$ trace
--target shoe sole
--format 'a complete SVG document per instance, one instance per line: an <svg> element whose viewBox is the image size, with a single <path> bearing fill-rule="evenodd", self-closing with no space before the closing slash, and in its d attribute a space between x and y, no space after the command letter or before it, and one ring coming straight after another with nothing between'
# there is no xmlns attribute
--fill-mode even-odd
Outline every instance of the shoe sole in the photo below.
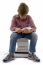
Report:
<svg viewBox="0 0 43 65"><path fill-rule="evenodd" d="M33 60L35 62L40 62L40 60L38 60L38 61L32 58L28 57L29 60Z"/></svg>
<svg viewBox="0 0 43 65"><path fill-rule="evenodd" d="M11 59L7 61L8 60L3 60L4 64L5 63L9 62L15 59L13 58Z"/></svg>

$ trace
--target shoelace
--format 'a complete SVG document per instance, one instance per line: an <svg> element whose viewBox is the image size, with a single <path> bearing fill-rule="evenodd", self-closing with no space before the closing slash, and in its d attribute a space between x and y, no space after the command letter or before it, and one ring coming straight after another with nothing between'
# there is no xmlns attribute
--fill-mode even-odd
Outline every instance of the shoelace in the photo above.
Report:
<svg viewBox="0 0 43 65"><path fill-rule="evenodd" d="M38 57L34 54L33 55L33 56L36 60Z"/></svg>

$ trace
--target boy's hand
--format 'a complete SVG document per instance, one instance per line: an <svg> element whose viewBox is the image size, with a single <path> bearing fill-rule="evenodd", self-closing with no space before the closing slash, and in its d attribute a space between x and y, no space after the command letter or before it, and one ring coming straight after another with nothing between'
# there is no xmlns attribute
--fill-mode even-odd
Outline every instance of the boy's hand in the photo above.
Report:
<svg viewBox="0 0 43 65"><path fill-rule="evenodd" d="M22 33L28 33L28 29L24 28L22 29Z"/></svg>
<svg viewBox="0 0 43 65"><path fill-rule="evenodd" d="M17 28L16 27L15 32L20 33L23 31L19 28Z"/></svg>
<svg viewBox="0 0 43 65"><path fill-rule="evenodd" d="M30 33L34 31L31 29L23 28L22 31L22 33Z"/></svg>
<svg viewBox="0 0 43 65"><path fill-rule="evenodd" d="M34 32L32 31L36 32L36 28L26 27L29 31L30 28L30 32Z"/></svg>

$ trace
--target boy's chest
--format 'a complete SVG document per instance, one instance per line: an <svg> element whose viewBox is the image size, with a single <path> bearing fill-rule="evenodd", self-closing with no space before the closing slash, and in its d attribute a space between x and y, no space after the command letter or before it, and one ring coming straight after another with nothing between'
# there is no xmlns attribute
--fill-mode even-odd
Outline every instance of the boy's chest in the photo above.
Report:
<svg viewBox="0 0 43 65"><path fill-rule="evenodd" d="M28 25L28 20L24 21L26 20L17 20L17 26L23 28L24 27L28 27L29 23Z"/></svg>

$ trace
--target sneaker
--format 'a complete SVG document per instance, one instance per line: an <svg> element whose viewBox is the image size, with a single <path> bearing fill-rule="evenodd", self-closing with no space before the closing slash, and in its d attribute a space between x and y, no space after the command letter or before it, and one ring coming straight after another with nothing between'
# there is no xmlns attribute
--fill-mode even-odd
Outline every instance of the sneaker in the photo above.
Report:
<svg viewBox="0 0 43 65"><path fill-rule="evenodd" d="M32 54L29 53L28 55L28 59L33 60L36 62L40 62L40 60L34 53Z"/></svg>
<svg viewBox="0 0 43 65"><path fill-rule="evenodd" d="M14 60L15 56L14 58L14 54L10 54L10 52L3 60L3 62L8 62Z"/></svg>

